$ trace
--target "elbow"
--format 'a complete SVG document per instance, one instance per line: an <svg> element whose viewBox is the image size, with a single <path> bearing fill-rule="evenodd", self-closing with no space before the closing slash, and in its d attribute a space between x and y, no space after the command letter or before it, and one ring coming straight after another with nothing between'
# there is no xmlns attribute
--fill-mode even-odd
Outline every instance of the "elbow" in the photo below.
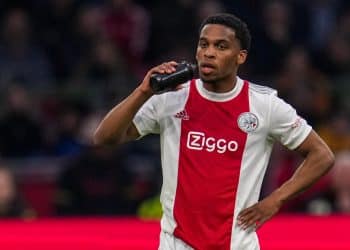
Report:
<svg viewBox="0 0 350 250"><path fill-rule="evenodd" d="M325 164L327 171L327 172L334 166L335 160L335 156L333 152L329 149L323 154Z"/></svg>
<svg viewBox="0 0 350 250"><path fill-rule="evenodd" d="M103 136L100 132L99 130L96 130L93 135L92 141L93 143L93 145L98 146L100 146L105 144L105 141Z"/></svg>
<svg viewBox="0 0 350 250"><path fill-rule="evenodd" d="M98 129L94 132L92 140L94 146L114 145L118 145L122 143L123 142L120 138L122 137L118 136L104 132Z"/></svg>

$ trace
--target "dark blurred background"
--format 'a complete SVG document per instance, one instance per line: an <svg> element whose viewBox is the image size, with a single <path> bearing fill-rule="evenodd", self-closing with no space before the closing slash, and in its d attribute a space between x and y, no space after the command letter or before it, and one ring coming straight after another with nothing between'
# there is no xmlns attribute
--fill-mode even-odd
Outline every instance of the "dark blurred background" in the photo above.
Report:
<svg viewBox="0 0 350 250"><path fill-rule="evenodd" d="M155 135L119 147L97 148L91 144L91 136L98 123L106 112L125 97L138 85L149 68L164 61L173 60L194 60L199 24L208 15L219 12L229 12L237 15L247 22L253 38L247 64L241 68L240 76L256 83L270 86L278 90L280 96L293 105L333 149L337 156L335 168L311 189L286 205L282 212L327 215L333 213L350 213L350 75L350 3L345 0L283 1L175 0L169 1L101 0L0 0L0 216L32 218L48 216L117 215L136 215L146 217L159 217L158 196L162 180L159 155L159 139ZM263 186L262 197L288 179L301 159L296 154L276 145Z"/></svg>

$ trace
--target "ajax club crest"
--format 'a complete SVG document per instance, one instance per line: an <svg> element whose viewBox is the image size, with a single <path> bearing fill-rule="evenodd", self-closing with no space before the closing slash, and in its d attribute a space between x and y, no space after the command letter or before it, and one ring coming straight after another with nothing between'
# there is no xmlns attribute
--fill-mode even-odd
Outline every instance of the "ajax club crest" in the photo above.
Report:
<svg viewBox="0 0 350 250"><path fill-rule="evenodd" d="M252 132L256 130L258 126L258 119L256 115L250 112L241 113L237 120L239 128L243 131L247 133Z"/></svg>

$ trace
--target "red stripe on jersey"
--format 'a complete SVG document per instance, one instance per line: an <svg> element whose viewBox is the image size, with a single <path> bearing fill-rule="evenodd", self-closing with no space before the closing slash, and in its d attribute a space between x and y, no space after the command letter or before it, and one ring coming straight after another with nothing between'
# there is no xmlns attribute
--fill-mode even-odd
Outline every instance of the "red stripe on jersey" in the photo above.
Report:
<svg viewBox="0 0 350 250"><path fill-rule="evenodd" d="M248 85L245 81L242 90L234 99L224 102L213 102L202 97L197 90L195 81L191 81L189 97L185 106L189 120L182 120L179 156L178 180L174 206L174 217L177 225L173 234L195 249L207 250L230 249L234 210L243 152L248 135L238 127L237 120L240 114L249 111Z"/></svg>

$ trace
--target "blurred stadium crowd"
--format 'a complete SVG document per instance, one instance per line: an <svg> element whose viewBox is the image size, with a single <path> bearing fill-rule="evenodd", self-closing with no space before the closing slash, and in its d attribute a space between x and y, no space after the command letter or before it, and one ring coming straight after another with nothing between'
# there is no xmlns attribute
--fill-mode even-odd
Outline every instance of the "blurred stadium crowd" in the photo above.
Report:
<svg viewBox="0 0 350 250"><path fill-rule="evenodd" d="M336 168L313 188L285 206L284 211L326 214L338 212L350 213L350 3L345 0L267 0L222 1L208 0L145 0L0 0L0 151L0 216L106 215L134 215L138 213L147 214L147 205L156 210L154 200L159 191L162 179L160 167L158 138L153 136L120 147L97 148L91 144L91 136L99 120L110 108L133 90L143 78L143 74L153 65L170 60L194 60L199 24L207 15L218 12L229 12L237 15L247 22L253 38L247 64L242 67L240 76L256 83L270 86L278 90L280 96L297 108L298 112L305 117L327 142L337 155ZM277 144L264 182L263 195L271 191L289 177L301 159Z"/></svg>

